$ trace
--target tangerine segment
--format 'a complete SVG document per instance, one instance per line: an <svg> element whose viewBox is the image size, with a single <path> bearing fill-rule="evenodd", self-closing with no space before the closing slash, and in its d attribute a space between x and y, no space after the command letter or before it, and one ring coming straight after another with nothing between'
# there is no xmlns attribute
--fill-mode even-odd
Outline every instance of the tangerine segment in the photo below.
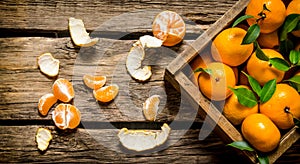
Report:
<svg viewBox="0 0 300 164"><path fill-rule="evenodd" d="M40 68L41 72L42 72L47 75L53 77L58 75L59 69L59 62L60 64L59 60L55 59L51 54L52 53L45 53L40 56L39 56L37 60L39 68Z"/></svg>
<svg viewBox="0 0 300 164"><path fill-rule="evenodd" d="M92 89L95 89L96 90L104 86L106 82L106 76L98 76L84 75L83 78L83 80L86 86Z"/></svg>
<svg viewBox="0 0 300 164"><path fill-rule="evenodd" d="M186 29L185 24L182 18L177 13L170 11L163 11L156 16L153 22L152 27L153 35L159 39L163 41L163 45L168 46L173 46L177 44L182 41L185 35Z"/></svg>
<svg viewBox="0 0 300 164"><path fill-rule="evenodd" d="M263 115L264 114L270 118L280 129L288 129L294 126L293 116L299 119L300 119L300 97L297 91L292 87L287 84L277 84L275 92L269 101L266 102L262 104L260 104L260 111Z"/></svg>
<svg viewBox="0 0 300 164"><path fill-rule="evenodd" d="M280 0L250 0L245 12L246 15L251 15L255 17L256 18L251 18L246 20L250 26L256 23L260 26L260 32L263 33L270 33L274 31L280 27L284 22L286 15L286 9L284 3ZM266 6L267 10L263 8L264 4Z"/></svg>
<svg viewBox="0 0 300 164"><path fill-rule="evenodd" d="M158 95L153 95L147 99L143 104L143 113L146 119L150 121L155 121L157 114L159 106L160 100L160 96Z"/></svg>
<svg viewBox="0 0 300 164"><path fill-rule="evenodd" d="M224 64L220 62L213 62L207 65L207 70L210 70L211 73L201 73L198 80L199 84L200 91L209 99L219 101L224 100L232 94L232 92L228 87L228 86L233 87L235 87L236 83L236 78L233 69L225 64Z"/></svg>
<svg viewBox="0 0 300 164"><path fill-rule="evenodd" d="M72 83L65 79L61 78L58 78L54 83L52 87L53 93L56 98L64 102L68 102L72 100L73 99L75 95Z"/></svg>
<svg viewBox="0 0 300 164"><path fill-rule="evenodd" d="M39 100L38 105L38 109L39 113L43 116L46 116L48 113L51 107L57 102L57 98L51 93L50 93L43 95Z"/></svg>
<svg viewBox="0 0 300 164"><path fill-rule="evenodd" d="M81 114L79 110L73 105L69 104L65 104L61 103L63 104L59 104L52 113L52 118L55 124L58 128L63 130L68 128L69 129L73 129L77 127L80 123L81 118Z"/></svg>
<svg viewBox="0 0 300 164"><path fill-rule="evenodd" d="M37 131L35 138L38 145L38 149L42 151L44 151L48 148L49 144L52 139L51 131L45 128L39 128Z"/></svg>
<svg viewBox="0 0 300 164"><path fill-rule="evenodd" d="M111 84L113 85L103 87L97 90L95 90L94 89L93 94L96 99L97 100L101 102L109 102L113 100L117 95L119 91L119 89L118 85L114 84Z"/></svg>
<svg viewBox="0 0 300 164"><path fill-rule="evenodd" d="M252 114L246 117L242 124L241 130L244 137L253 147L262 152L269 152L273 150L278 146L280 139L281 135L279 130L273 122L266 116L264 114L256 113L257 114Z"/></svg>

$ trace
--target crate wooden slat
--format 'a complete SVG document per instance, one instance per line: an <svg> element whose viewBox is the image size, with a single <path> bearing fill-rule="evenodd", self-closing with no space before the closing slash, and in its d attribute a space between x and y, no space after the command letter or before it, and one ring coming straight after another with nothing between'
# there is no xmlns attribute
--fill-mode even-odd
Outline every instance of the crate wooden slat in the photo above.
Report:
<svg viewBox="0 0 300 164"><path fill-rule="evenodd" d="M241 133L230 123L210 101L202 95L197 86L193 83L191 79L192 75L192 70L187 71L186 68L189 67L189 62L195 58L199 53L208 47L211 43L214 37L223 29L228 27L235 19L239 15L243 12L249 1L250 0L240 0L227 12L205 32L200 36L184 51L175 59L168 65L165 76L166 80L173 84L174 88L181 92L184 90L188 95L191 102L199 105L198 113L203 119L207 117L209 118L208 120L212 125L216 125L214 131L216 133L223 139L225 143L230 143L230 142L243 140ZM295 126L294 128L288 131L281 139L278 149L274 152L269 153L268 156L270 163L274 163L288 148L300 138L300 135ZM242 153L248 160L254 163L257 162L256 155L252 153L245 151L241 151L237 150L238 153Z"/></svg>

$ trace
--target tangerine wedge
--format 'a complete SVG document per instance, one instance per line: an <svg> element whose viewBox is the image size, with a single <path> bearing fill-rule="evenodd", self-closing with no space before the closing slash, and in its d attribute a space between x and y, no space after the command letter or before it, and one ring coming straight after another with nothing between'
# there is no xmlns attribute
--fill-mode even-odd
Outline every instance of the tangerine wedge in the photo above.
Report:
<svg viewBox="0 0 300 164"><path fill-rule="evenodd" d="M38 109L39 113L43 116L46 116L48 113L51 107L57 102L57 98L51 93L50 93L43 95L39 100L38 105Z"/></svg>
<svg viewBox="0 0 300 164"><path fill-rule="evenodd" d="M56 98L64 102L68 102L72 100L73 99L75 95L72 83L65 79L61 78L58 78L54 83L52 87L53 93Z"/></svg>
<svg viewBox="0 0 300 164"><path fill-rule="evenodd" d="M97 90L95 90L94 89L93 94L95 98L95 99L101 102L109 102L113 100L117 95L119 91L119 89L118 85L114 84L107 86L101 88Z"/></svg>
<svg viewBox="0 0 300 164"><path fill-rule="evenodd" d="M106 76L98 76L84 75L83 78L83 80L86 86L92 89L95 89L96 90L104 86L106 82Z"/></svg>

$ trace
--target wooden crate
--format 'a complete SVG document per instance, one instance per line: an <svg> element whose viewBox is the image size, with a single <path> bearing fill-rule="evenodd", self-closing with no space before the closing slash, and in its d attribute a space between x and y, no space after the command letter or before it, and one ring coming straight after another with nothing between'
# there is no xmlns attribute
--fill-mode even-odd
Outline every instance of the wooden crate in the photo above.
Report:
<svg viewBox="0 0 300 164"><path fill-rule="evenodd" d="M249 1L250 0L240 0L206 31L200 36L182 53L169 64L166 70L165 79L171 83L176 89L182 93L186 94L190 102L196 104L197 108L199 107L198 112L200 116L204 119L208 116L208 121L213 124L212 126L216 125L213 131L218 134L223 140L225 144L230 143L234 141L239 141L243 140L242 135L238 129L234 126L221 114L216 105L213 105L211 101L202 95L198 88L192 81L193 75L192 71L186 68L189 67L189 63L203 51L209 47L214 37L225 28L229 27L229 25L233 23L234 20L244 13L246 7ZM294 143L300 138L300 135L295 126L287 132L285 132L281 139L280 143L278 147L274 152L268 153L269 162L273 163ZM237 150L237 153L242 155L244 157L250 162L257 163L257 158L255 153L244 151Z"/></svg>

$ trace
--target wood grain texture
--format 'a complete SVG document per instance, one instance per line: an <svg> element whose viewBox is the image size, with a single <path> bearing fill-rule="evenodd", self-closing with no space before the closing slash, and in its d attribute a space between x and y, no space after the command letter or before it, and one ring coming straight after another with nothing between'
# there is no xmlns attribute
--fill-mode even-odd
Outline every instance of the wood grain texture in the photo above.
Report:
<svg viewBox="0 0 300 164"><path fill-rule="evenodd" d="M79 0L71 1L61 1L57 0L45 1L42 0L38 1L25 0L25 1L4 0L0 2L0 27L4 29L21 30L31 30L31 32L63 31L67 31L67 19L70 17L76 17L81 19L85 22L86 28L90 31L94 30L105 21L122 14L130 12L135 12L139 10L172 10L180 14L190 20L198 24L205 25L209 25L221 17L237 0L214 0L210 1L204 0L189 0L183 1L179 0L165 1L136 0L130 1L108 1L110 0L100 1ZM139 31L146 29L151 29L151 24L147 24L147 26L140 26L136 20L129 23L134 28ZM153 19L154 15L145 15L144 16ZM202 28L206 28L209 26L202 26ZM132 16L130 19L134 19ZM120 27L115 27L116 29Z"/></svg>
<svg viewBox="0 0 300 164"><path fill-rule="evenodd" d="M96 46L88 48L83 48L79 49L73 46L70 38L58 38L26 37L24 38L4 38L0 39L0 47L2 51L0 53L1 62L0 67L0 92L1 96L0 105L0 119L17 119L24 120L31 119L35 120L42 119L51 119L51 114L44 118L39 115L37 109L37 104L40 97L45 94L52 92L51 88L55 78L50 78L41 73L36 62L38 56L46 52L51 52L54 57L60 60L60 70L57 78L65 78L73 82L75 93L75 98L73 102L81 111L83 120L96 121L145 121L142 112L142 104L150 95L159 94L162 98L158 117L157 121L171 121L175 119L177 112L181 113L178 117L182 120L192 120L196 117L191 118L190 113L195 113L196 110L190 108L188 103L180 99L180 93L173 89L170 83L164 81L164 69L186 46L186 41L183 45L171 48L148 49L146 52L147 56L143 64L152 65L153 75L148 83L139 83L132 79L127 72L125 66L126 55L132 45L136 41L132 40L123 41L108 39L100 39ZM84 74L94 74L107 76L107 84L115 83L119 85L120 89L119 95L113 102L106 104L99 103L93 98L92 91L83 84L82 78ZM184 112L178 112L181 110L187 110Z"/></svg>
<svg viewBox="0 0 300 164"><path fill-rule="evenodd" d="M157 163L183 162L194 163L240 163L245 162L240 157L236 156L234 150L225 146L219 138L213 133L204 141L199 141L198 136L199 130L190 130L175 143L170 145L169 143L178 139L178 137L175 133L169 138L168 148L160 151L146 154L128 154L128 151L117 143L113 144L117 147L114 148L108 145L116 138L117 130L101 129L88 131L84 129L78 129L75 131L60 131L51 126L45 127L52 131L53 138L47 151L43 153L38 151L34 136L39 126L0 126L0 161L5 163L10 162L36 162L40 163L47 162L72 162L79 163L84 162L95 163L142 163L146 162ZM300 156L298 152L300 143L298 142L295 146L291 147L276 163L297 163ZM95 133L99 136L106 136L107 140L100 142L94 137Z"/></svg>

